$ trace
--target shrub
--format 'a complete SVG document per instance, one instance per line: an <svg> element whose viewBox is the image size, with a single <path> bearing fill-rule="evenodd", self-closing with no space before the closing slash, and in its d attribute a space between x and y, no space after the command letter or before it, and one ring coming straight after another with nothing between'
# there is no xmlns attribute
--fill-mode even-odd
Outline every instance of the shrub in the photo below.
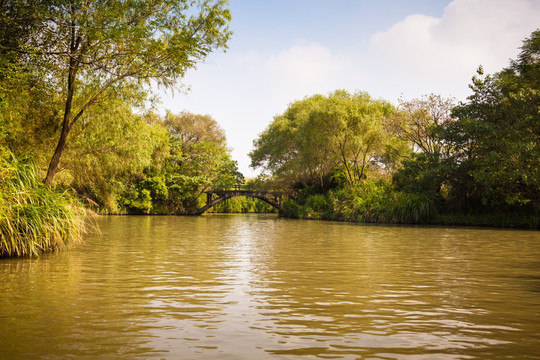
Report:
<svg viewBox="0 0 540 360"><path fill-rule="evenodd" d="M124 208L126 208L130 214L148 214L152 209L152 202L151 191L147 189L140 189L132 187L125 192L122 199Z"/></svg>
<svg viewBox="0 0 540 360"><path fill-rule="evenodd" d="M435 219L437 215L436 209L431 199L426 195L396 191L387 183L383 181L366 181L356 186L331 190L325 195L317 194L304 197L304 205L297 205L299 218L310 218L359 222L380 223L426 223ZM287 208L292 209L292 205L288 203Z"/></svg>
<svg viewBox="0 0 540 360"><path fill-rule="evenodd" d="M307 197L305 204L300 208L299 213L299 218L310 219L322 219L325 212L328 207L327 201L324 195L320 194L315 194Z"/></svg>

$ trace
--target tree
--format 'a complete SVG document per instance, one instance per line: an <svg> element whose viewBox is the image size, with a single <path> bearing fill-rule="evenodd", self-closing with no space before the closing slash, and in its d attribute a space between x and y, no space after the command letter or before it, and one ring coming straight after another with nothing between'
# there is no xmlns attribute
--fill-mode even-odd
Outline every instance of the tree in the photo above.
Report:
<svg viewBox="0 0 540 360"><path fill-rule="evenodd" d="M386 101L372 99L368 93L362 92L351 94L345 91L336 91L329 96L324 106L315 111L314 116L319 118L321 122L331 125L327 130L331 137L330 141L334 154L345 171L345 175L349 186L357 185L366 178L366 171L368 167L390 165L381 163L386 159L393 158L388 152L396 151L400 153L403 149L393 135L386 130L387 119L394 113L394 107Z"/></svg>
<svg viewBox="0 0 540 360"><path fill-rule="evenodd" d="M392 120L392 130L402 139L411 142L414 146L415 151L437 156L448 157L451 149L445 142L441 135L442 129L452 120L451 115L452 110L455 106L454 99L449 98L445 99L439 95L434 94L430 94L408 101L401 99L399 107Z"/></svg>
<svg viewBox="0 0 540 360"><path fill-rule="evenodd" d="M50 83L51 88L57 89L63 103L61 129L56 147L49 164L45 182L51 184L58 170L60 159L68 141L68 136L88 109L104 99L112 92L121 92L125 89L142 89L154 82L163 86L173 86L183 75L216 48L224 48L231 35L227 25L231 15L226 7L226 0L201 0L193 7L194 2L183 0L131 0L125 1L85 0L40 0L36 1L14 0L0 3L0 25L11 30L2 32L4 38L19 34L19 41L0 41L2 52L13 52L21 54L21 61L28 65L35 65L34 71L41 73Z"/></svg>
<svg viewBox="0 0 540 360"><path fill-rule="evenodd" d="M270 173L275 181L285 187L298 183L303 185L316 184L324 188L325 180L337 163L336 157L332 156L333 151L329 146L328 136L331 130L331 125L327 128L322 128L323 123L318 122L310 115L325 101L323 95L316 95L293 103L289 106L283 114L275 117L273 121L263 133L254 142L254 149L250 153L253 168L262 167L264 171Z"/></svg>
<svg viewBox="0 0 540 360"><path fill-rule="evenodd" d="M390 120L389 124L390 128L399 138L412 144L413 150L409 157L402 161L402 167L393 174L393 183L400 189L412 192L421 193L435 199L441 199L441 192L447 181L448 173L451 162L447 160L454 150L452 144L443 137L444 130L453 122L451 115L454 105L454 99L441 97L440 95L432 94L408 101L401 99L399 107Z"/></svg>
<svg viewBox="0 0 540 360"><path fill-rule="evenodd" d="M517 60L512 61L509 67L492 75L485 75L480 67L470 86L473 94L452 109L451 118L437 124L433 121L426 126L417 126L420 122L413 122L412 133L406 128L401 134L409 137L421 150L404 163L404 167L394 175L394 182L399 189L426 194L439 200L447 212L478 213L500 213L537 214L540 200L540 119L538 111L540 107L540 90L539 86L540 70L540 30L536 30L524 42ZM421 106L418 114L428 114L427 108ZM420 129L434 129L423 133ZM436 96L434 104L441 103Z"/></svg>
<svg viewBox="0 0 540 360"><path fill-rule="evenodd" d="M347 183L353 187L366 178L366 169L385 166L384 161L393 158L389 152L403 150L396 138L386 130L386 118L390 117L394 110L391 104L384 101L372 99L367 93L361 92L353 94L340 90L326 96L316 95L291 104L284 114L275 117L273 121L254 143L255 148L250 154L252 161L252 167L262 167L273 175L290 186L297 182L305 185L316 184L325 190L334 170L339 167L344 171Z"/></svg>
<svg viewBox="0 0 540 360"><path fill-rule="evenodd" d="M517 60L511 62L510 66L493 75L484 75L481 67L471 86L473 93L465 103L461 103L452 111L456 121L448 127L445 140L452 143L455 150L454 161L458 169L468 180L469 188L464 192L483 206L494 208L517 207L537 211L540 200L540 116L538 110L540 106L540 30L536 30L524 42ZM466 183L463 177L460 182Z"/></svg>
<svg viewBox="0 0 540 360"><path fill-rule="evenodd" d="M38 75L27 71L26 67L18 61L17 57L11 56L0 51L0 143L18 156L31 154L40 164L44 160L49 149L54 147L55 133L57 129L56 121L59 110L55 95L48 83Z"/></svg>
<svg viewBox="0 0 540 360"><path fill-rule="evenodd" d="M159 172L168 153L168 135L160 120L153 121L148 115L142 116L133 112L129 105L120 98L112 96L88 111L93 120L87 123L82 122L73 129L73 137L64 154L63 171L58 174L56 182L74 188L80 196L91 200L96 203L101 211L116 213L122 211L127 202L126 197L131 201L137 200L140 191L135 186L142 182L151 182L149 172Z"/></svg>

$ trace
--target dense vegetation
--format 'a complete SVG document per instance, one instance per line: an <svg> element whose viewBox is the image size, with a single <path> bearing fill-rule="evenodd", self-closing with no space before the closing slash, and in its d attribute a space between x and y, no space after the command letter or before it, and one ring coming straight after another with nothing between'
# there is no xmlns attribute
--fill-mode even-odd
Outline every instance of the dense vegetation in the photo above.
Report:
<svg viewBox="0 0 540 360"><path fill-rule="evenodd" d="M440 223L540 227L540 172L540 87L540 31L536 31L524 42L520 55L510 66L495 74L486 76L480 67L470 87L473 93L465 102L456 104L451 100L432 95L409 101L401 101L397 108L381 100L375 100L365 93L350 94L344 91L337 91L327 96L317 95L292 103L282 115L277 116L255 142L251 154L252 166L262 168L274 183L290 194L290 199L285 203L287 217L373 222L408 223Z"/></svg>
<svg viewBox="0 0 540 360"><path fill-rule="evenodd" d="M239 175L226 147L223 133L212 118L187 113L159 116L153 110L153 86L174 87L186 72L214 50L225 48L231 34L228 25L231 16L224 0L198 1L173 0L127 1L94 1L78 2L67 0L37 1L15 0L0 3L0 252L1 256L35 254L54 248L60 243L77 242L80 238L83 213L71 194L76 194L83 202L101 213L189 213L196 205L198 194L217 182L236 182Z"/></svg>
<svg viewBox="0 0 540 360"><path fill-rule="evenodd" d="M256 198L241 196L227 199L213 206L208 212L211 213L275 213L278 211L270 205Z"/></svg>

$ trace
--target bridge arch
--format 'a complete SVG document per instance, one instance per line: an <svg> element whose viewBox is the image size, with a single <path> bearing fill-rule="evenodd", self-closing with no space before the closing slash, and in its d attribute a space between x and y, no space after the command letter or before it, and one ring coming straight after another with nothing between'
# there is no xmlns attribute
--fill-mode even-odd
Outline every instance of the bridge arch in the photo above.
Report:
<svg viewBox="0 0 540 360"><path fill-rule="evenodd" d="M283 208L281 203L282 195L281 193L273 192L256 191L240 190L220 190L218 191L207 191L207 201L206 205L198 209L197 210L197 215L201 215L212 207L225 200L235 197L242 196L256 198L261 200L267 203L273 207L278 210L278 214L281 215L283 214ZM214 194L218 195L218 198L212 199Z"/></svg>

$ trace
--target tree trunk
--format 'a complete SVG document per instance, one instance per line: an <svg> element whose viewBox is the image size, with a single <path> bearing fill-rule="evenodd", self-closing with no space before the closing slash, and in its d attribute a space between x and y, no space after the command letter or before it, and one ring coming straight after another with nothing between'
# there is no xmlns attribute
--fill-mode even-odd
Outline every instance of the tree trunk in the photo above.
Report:
<svg viewBox="0 0 540 360"><path fill-rule="evenodd" d="M71 130L70 121L72 102L74 91L74 86L76 70L74 69L70 71L68 78L68 92L65 106L63 123L62 126L62 130L57 146L53 155L50 161L46 176L44 180L44 183L49 185L52 184L54 177L58 171L58 167L61 156L66 146L67 137L70 130Z"/></svg>
<svg viewBox="0 0 540 360"><path fill-rule="evenodd" d="M350 187L352 187L354 182L352 176L347 157L345 152L345 148L347 140L345 139L343 143L340 147L341 156L343 164L346 170L346 175L347 181Z"/></svg>
<svg viewBox="0 0 540 360"><path fill-rule="evenodd" d="M367 151L366 151L363 156L362 165L360 173L358 177L358 181L361 182L364 176L364 172L366 165Z"/></svg>
<svg viewBox="0 0 540 360"><path fill-rule="evenodd" d="M55 151L50 161L46 176L43 182L48 185L52 184L54 177L58 171L58 169L60 158L66 146L67 136L71 129L70 118L71 117L72 103L75 90L75 81L78 69L77 63L74 57L71 56L69 60L69 68L67 86L67 96L65 104L64 116L62 126L62 131ZM75 28L74 23L72 23L70 51L72 54L78 49L81 42L81 37L75 35Z"/></svg>
<svg viewBox="0 0 540 360"><path fill-rule="evenodd" d="M47 174L44 180L44 183L49 185L52 184L54 177L58 171L58 167L60 158L64 150L66 145L66 141L68 133L69 132L67 127L63 126L61 134L57 146L49 164Z"/></svg>
<svg viewBox="0 0 540 360"><path fill-rule="evenodd" d="M74 91L74 85L75 71L70 71L68 83L68 92L65 106L64 117L62 126L62 130L57 146L53 155L50 161L46 176L44 180L44 183L49 185L52 184L54 177L58 171L58 167L61 156L66 146L66 143L69 132L71 129L70 123L70 119L73 95Z"/></svg>

